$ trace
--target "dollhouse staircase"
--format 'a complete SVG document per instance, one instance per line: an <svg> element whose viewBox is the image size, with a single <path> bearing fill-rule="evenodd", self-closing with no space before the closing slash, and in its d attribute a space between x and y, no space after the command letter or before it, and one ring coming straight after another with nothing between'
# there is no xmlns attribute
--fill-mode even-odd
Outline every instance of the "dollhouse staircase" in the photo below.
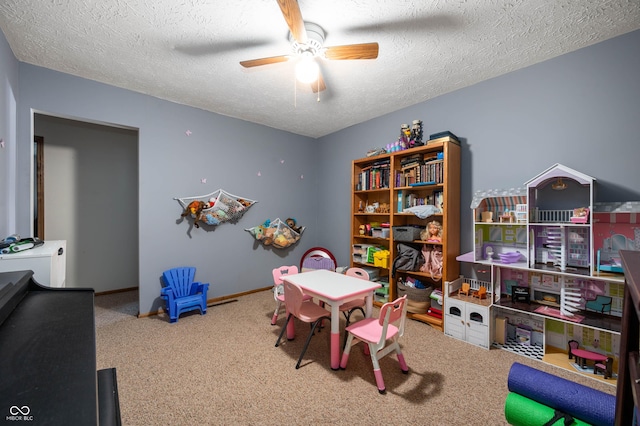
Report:
<svg viewBox="0 0 640 426"><path fill-rule="evenodd" d="M560 310L563 315L568 316L573 316L575 312L579 310L580 302L581 298L579 289L574 282L566 282L562 277L562 282L560 304L561 305Z"/></svg>

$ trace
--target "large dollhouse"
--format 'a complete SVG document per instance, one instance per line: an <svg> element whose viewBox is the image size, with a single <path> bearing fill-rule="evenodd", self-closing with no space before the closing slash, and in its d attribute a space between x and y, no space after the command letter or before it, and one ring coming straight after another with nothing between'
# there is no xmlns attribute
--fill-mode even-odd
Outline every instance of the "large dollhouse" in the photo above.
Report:
<svg viewBox="0 0 640 426"><path fill-rule="evenodd" d="M446 283L445 304L445 334L488 348L500 348L553 364L564 363L566 369L581 372L574 359L567 357L570 342L581 348L612 360L610 381L614 384L619 350L624 278L619 263L618 249L640 250L640 227L636 221L636 211L640 223L640 203L595 203L595 179L561 164L555 164L525 183L523 187L475 192L472 202L474 242L473 251L459 256L457 260L472 263L473 277L465 277ZM472 293L485 286L487 292L486 299L477 299L460 292L466 283ZM459 332L460 324L483 331L472 339ZM477 311L473 319L463 313Z"/></svg>

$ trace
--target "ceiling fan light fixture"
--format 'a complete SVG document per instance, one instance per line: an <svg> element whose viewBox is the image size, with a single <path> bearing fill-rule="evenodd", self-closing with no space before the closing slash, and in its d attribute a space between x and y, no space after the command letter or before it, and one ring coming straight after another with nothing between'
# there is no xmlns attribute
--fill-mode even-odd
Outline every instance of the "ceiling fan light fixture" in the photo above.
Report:
<svg viewBox="0 0 640 426"><path fill-rule="evenodd" d="M303 56L296 66L296 77L299 82L304 84L308 84L312 83L318 79L319 71L319 67L318 65L312 56Z"/></svg>

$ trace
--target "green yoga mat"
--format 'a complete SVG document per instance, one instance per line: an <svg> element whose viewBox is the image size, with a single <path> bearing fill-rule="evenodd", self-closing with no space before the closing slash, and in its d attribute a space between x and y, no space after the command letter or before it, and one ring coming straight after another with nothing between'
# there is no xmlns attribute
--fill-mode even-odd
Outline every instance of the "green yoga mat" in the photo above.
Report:
<svg viewBox="0 0 640 426"><path fill-rule="evenodd" d="M508 423L515 426L540 426L544 425L554 417L554 409L545 405L539 403L514 392L510 392L505 401L505 417ZM571 426L589 426L590 424L575 418ZM559 419L552 425L557 426L565 425L563 419Z"/></svg>

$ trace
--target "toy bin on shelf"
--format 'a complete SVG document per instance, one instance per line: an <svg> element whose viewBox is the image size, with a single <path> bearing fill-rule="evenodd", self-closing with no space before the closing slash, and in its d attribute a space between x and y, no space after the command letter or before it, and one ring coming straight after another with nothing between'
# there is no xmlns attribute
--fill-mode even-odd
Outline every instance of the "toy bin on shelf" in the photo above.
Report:
<svg viewBox="0 0 640 426"><path fill-rule="evenodd" d="M409 242L420 239L420 233L424 227L410 226L395 226L391 229L393 229L393 237L394 241L398 241Z"/></svg>
<svg viewBox="0 0 640 426"><path fill-rule="evenodd" d="M379 251L378 251L373 254L374 262L374 266L384 268L388 268L390 253L388 250L381 250Z"/></svg>

